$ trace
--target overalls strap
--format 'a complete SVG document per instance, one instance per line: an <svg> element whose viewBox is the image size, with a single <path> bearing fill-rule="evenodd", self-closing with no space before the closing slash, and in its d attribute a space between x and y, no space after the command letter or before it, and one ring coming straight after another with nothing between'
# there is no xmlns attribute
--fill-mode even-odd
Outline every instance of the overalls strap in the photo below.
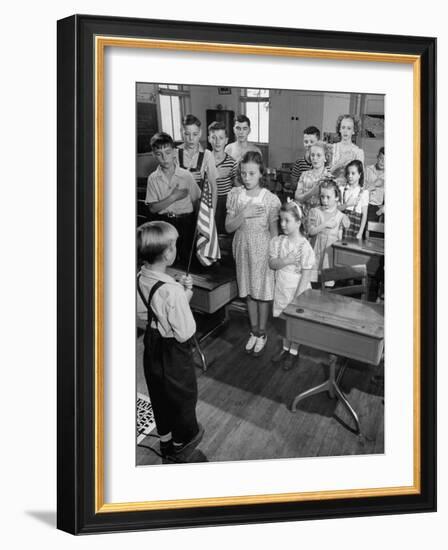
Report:
<svg viewBox="0 0 448 550"><path fill-rule="evenodd" d="M140 296L143 302L147 309L147 327L150 327L153 317L158 321L157 317L154 312L151 306L151 302L153 297L155 293L159 288L165 284L165 283L161 281L157 281L152 287L150 291L147 300L145 297L140 284L140 279L141 275L139 274L137 277L137 288Z"/></svg>
<svg viewBox="0 0 448 550"><path fill-rule="evenodd" d="M204 181L201 174L201 170L205 154L205 151L199 151L197 160L196 167L190 167L188 168L184 166L184 149L179 149L178 158L180 167L188 170L194 177L196 182L199 186L202 191Z"/></svg>
<svg viewBox="0 0 448 550"><path fill-rule="evenodd" d="M355 204L353 208L353 211L355 211L360 201L361 197L362 190L361 188L357 196ZM345 187L343 194L343 202L345 202L346 193L348 192L349 188L347 187Z"/></svg>
<svg viewBox="0 0 448 550"><path fill-rule="evenodd" d="M205 154L204 151L199 151L197 160L196 167L192 167L186 168L184 164L184 150L182 149L178 149L178 155L179 163L180 167L188 170L191 172L200 172L201 170Z"/></svg>
<svg viewBox="0 0 448 550"><path fill-rule="evenodd" d="M204 151L200 151L198 156L197 165L195 171L199 171L201 170L204 157Z"/></svg>
<svg viewBox="0 0 448 550"><path fill-rule="evenodd" d="M183 159L184 153L183 149L178 149L178 156L179 164L181 168L184 168L184 164Z"/></svg>

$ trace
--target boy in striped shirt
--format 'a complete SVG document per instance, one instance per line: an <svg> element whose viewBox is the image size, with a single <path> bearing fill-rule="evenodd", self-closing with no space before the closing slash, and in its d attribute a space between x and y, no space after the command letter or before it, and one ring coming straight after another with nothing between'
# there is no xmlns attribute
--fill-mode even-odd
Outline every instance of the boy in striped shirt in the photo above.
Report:
<svg viewBox="0 0 448 550"><path fill-rule="evenodd" d="M218 174L216 181L217 187L217 201L215 219L218 234L225 233L225 224L227 195L233 186L238 185L237 176L237 162L228 154L224 150L228 142L228 137L225 123L216 121L208 125L208 140L213 150L213 154Z"/></svg>

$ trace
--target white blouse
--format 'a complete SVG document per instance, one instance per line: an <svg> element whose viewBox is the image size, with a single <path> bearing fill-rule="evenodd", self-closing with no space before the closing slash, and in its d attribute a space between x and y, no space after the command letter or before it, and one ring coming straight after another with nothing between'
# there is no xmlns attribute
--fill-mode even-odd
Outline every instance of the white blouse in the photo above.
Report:
<svg viewBox="0 0 448 550"><path fill-rule="evenodd" d="M348 186L343 189L343 201L347 206L347 211L353 211L358 214L362 212L363 207L368 207L369 201L369 192L365 190L358 185L354 186Z"/></svg>

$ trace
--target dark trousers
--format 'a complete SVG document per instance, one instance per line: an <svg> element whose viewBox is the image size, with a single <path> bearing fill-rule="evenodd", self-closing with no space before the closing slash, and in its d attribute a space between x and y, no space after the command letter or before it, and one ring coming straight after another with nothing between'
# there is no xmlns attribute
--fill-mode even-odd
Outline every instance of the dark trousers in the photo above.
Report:
<svg viewBox="0 0 448 550"><path fill-rule="evenodd" d="M190 342L180 343L173 338L163 338L157 329L147 327L144 338L144 353L143 360L144 372L156 424L159 435L164 435L171 432L175 442L181 443L191 440L197 433L199 429L196 414L197 397L198 397L197 383Z"/></svg>
<svg viewBox="0 0 448 550"><path fill-rule="evenodd" d="M188 215L184 215L177 217L169 217L165 215L157 215L152 218L155 220L162 220L167 222L174 226L178 232L179 236L177 243L177 251L176 262L185 268L187 267L194 236L196 216L194 212Z"/></svg>
<svg viewBox="0 0 448 550"><path fill-rule="evenodd" d="M286 321L284 317L280 316L278 317L273 317L273 324L277 333L283 338L286 338Z"/></svg>
<svg viewBox="0 0 448 550"><path fill-rule="evenodd" d="M371 222L379 223L378 222L384 223L384 215L378 216L376 213L380 206L370 204L368 205L367 220L364 231L363 238L366 238L366 233L369 220ZM374 232L369 235L372 237L380 237L384 236Z"/></svg>
<svg viewBox="0 0 448 550"><path fill-rule="evenodd" d="M215 221L218 234L226 234L225 225L225 221L227 212L226 205L227 199L227 195L222 196L218 196L217 201L215 217Z"/></svg>
<svg viewBox="0 0 448 550"><path fill-rule="evenodd" d="M368 206L367 221L378 222L382 221L381 220L381 216L378 216L376 213L380 206L369 204Z"/></svg>

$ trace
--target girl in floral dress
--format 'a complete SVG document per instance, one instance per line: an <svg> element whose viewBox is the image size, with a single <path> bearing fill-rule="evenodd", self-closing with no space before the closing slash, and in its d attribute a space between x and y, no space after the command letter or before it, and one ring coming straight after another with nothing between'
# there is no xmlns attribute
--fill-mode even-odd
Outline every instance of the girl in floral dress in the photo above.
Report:
<svg viewBox="0 0 448 550"><path fill-rule="evenodd" d="M311 271L315 262L315 256L312 248L305 236L302 223L302 214L300 206L293 201L283 204L280 210L280 223L283 235L274 237L270 242L269 265L275 272L275 284L273 310L273 315L276 322L278 331L283 335L282 347L278 354L271 360L275 363L282 362L284 370L289 370L295 364L298 354L298 344L290 341L284 336L285 332L284 320L280 317L284 309L299 295L305 290L311 287L310 283Z"/></svg>
<svg viewBox="0 0 448 550"><path fill-rule="evenodd" d="M325 176L329 175L326 166L326 159L327 145L322 141L318 141L310 147L310 159L312 166L311 170L305 171L300 176L295 194L295 199L300 205L302 209L305 223L306 222L309 210L319 205L319 183ZM307 231L306 226L304 231Z"/></svg>
<svg viewBox="0 0 448 550"><path fill-rule="evenodd" d="M251 329L250 335L245 347L246 352L258 357L264 351L267 340L266 328L270 305L274 292L274 283L273 272L268 265L269 247L270 239L278 233L278 221L280 202L277 196L261 186L264 167L261 154L255 151L248 151L242 158L239 169L243 186L233 188L228 195L227 202L226 231L230 233L235 232L232 246L236 265L237 280L240 297L246 298Z"/></svg>
<svg viewBox="0 0 448 550"><path fill-rule="evenodd" d="M348 229L350 225L350 221L347 215L346 215L338 209L341 199L341 192L335 180L331 179L327 179L322 182L320 186L320 207L312 209L309 214L308 225L308 230L314 250L315 258L316 259L311 279L314 282L318 280L318 275L321 270L333 266L332 244L342 238L343 229Z"/></svg>

